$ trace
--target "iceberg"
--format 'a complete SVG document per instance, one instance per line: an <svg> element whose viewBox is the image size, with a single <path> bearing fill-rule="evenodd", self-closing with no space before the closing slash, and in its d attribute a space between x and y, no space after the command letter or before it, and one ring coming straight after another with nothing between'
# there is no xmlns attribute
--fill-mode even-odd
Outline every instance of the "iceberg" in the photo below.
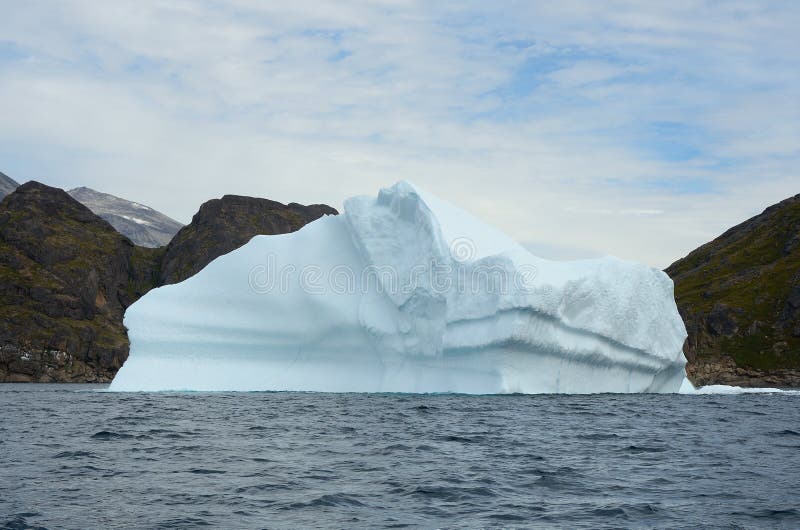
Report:
<svg viewBox="0 0 800 530"><path fill-rule="evenodd" d="M796 390L765 387L743 387L715 384L717 385L709 385L695 388L687 379L679 391L680 394L696 395L731 395L754 394L771 394L800 395L800 391Z"/></svg>
<svg viewBox="0 0 800 530"><path fill-rule="evenodd" d="M687 333L675 305L672 280L660 270L610 257L557 263L536 257L509 237L458 208L404 181L369 197L348 198L342 216L326 216L291 234L254 237L248 244L213 261L198 274L180 283L155 289L129 307L124 318L131 342L131 353L110 386L111 391L193 390L198 391L262 391L520 393L678 392L686 377L682 347Z"/></svg>

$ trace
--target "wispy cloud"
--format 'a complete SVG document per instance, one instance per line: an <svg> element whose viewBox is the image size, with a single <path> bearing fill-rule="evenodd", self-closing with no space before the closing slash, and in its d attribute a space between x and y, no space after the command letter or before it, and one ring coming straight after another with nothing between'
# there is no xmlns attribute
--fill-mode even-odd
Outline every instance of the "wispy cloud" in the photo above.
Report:
<svg viewBox="0 0 800 530"><path fill-rule="evenodd" d="M371 192L400 178L412 180L485 218L534 248L569 249L568 255L610 253L663 266L735 223L800 189L800 37L800 6L792 2L678 2L590 1L470 3L297 1L285 5L239 0L232 2L29 2L6 5L0 28L0 169L17 179L37 178L61 186L86 185L146 203L186 221L205 199L231 192L285 200L338 203L348 195Z"/></svg>

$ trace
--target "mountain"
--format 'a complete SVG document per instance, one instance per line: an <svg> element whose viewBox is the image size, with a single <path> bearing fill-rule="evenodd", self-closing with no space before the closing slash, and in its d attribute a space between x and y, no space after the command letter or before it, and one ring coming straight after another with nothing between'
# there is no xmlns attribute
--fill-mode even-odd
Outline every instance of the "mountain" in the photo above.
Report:
<svg viewBox="0 0 800 530"><path fill-rule="evenodd" d="M18 183L6 175L0 172L0 199L13 192L19 185Z"/></svg>
<svg viewBox="0 0 800 530"><path fill-rule="evenodd" d="M30 181L0 201L0 381L78 381L85 382L109 380L127 357L127 339L122 319L125 308L156 284L159 250L138 247L108 224L62 190Z"/></svg>
<svg viewBox="0 0 800 530"><path fill-rule="evenodd" d="M180 230L183 225L163 214L147 206L88 188L80 187L67 191L71 196L108 222L119 232L127 237L134 243L140 246L154 248L167 245L174 235Z"/></svg>
<svg viewBox="0 0 800 530"><path fill-rule="evenodd" d="M763 213L732 228L713 241L700 247L665 270L675 281L676 301L689 335L685 348L688 361L687 372L695 385L716 383L749 386L800 386L800 194L767 208Z"/></svg>
<svg viewBox="0 0 800 530"><path fill-rule="evenodd" d="M203 204L188 226L183 227L168 245L161 269L161 284L177 283L197 273L215 258L242 246L256 235L284 234L298 230L306 224L325 215L336 215L338 210L326 205L314 205L306 206L295 203L287 205L266 199L231 195L226 195L219 199L211 200Z"/></svg>
<svg viewBox="0 0 800 530"><path fill-rule="evenodd" d="M228 196L205 203L177 242L168 248L147 248L135 245L106 221L62 190L30 181L0 201L0 382L109 382L128 356L129 342L122 321L125 309L153 287L185 279L218 256L241 246L256 234L276 234L299 229L305 223L326 213L337 214L335 209L323 205L305 206L293 204L286 206L268 200ZM162 279L161 268L167 266L171 272Z"/></svg>

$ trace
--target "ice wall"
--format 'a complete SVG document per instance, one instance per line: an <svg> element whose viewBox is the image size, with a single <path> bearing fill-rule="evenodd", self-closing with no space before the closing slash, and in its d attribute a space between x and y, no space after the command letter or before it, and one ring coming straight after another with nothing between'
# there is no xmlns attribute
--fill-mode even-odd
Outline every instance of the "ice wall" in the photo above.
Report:
<svg viewBox="0 0 800 530"><path fill-rule="evenodd" d="M245 246L212 262L201 272L182 283L153 290L128 309L125 319L131 341L131 355L111 385L111 390L308 390L313 391L502 393L677 392L685 376L682 346L687 333L674 303L672 281L660 270L612 258L554 263L532 255L506 235L403 181L373 197L356 197L346 201L344 215L324 217L291 234L255 237Z"/></svg>

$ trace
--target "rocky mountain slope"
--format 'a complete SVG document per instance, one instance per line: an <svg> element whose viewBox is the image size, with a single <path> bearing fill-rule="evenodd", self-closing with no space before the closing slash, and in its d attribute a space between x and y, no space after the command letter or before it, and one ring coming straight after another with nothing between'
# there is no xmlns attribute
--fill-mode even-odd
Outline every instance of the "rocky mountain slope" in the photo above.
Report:
<svg viewBox="0 0 800 530"><path fill-rule="evenodd" d="M0 199L13 192L19 185L18 183L6 175L0 172Z"/></svg>
<svg viewBox="0 0 800 530"><path fill-rule="evenodd" d="M0 380L35 381L101 381L113 376L127 356L127 343L122 318L125 308L152 287L158 277L156 251L136 246L64 191L29 181L0 202Z"/></svg>
<svg viewBox="0 0 800 530"><path fill-rule="evenodd" d="M130 239L134 244L145 247L154 248L167 245L177 232L182 228L182 224L147 206L84 187L80 187L67 191L70 195L112 225L116 230Z"/></svg>
<svg viewBox="0 0 800 530"><path fill-rule="evenodd" d="M747 386L800 386L800 194L768 208L759 215L729 230L713 241L699 248L665 270L675 281L676 301L689 333L685 351L688 361L687 372L696 385L717 383Z"/></svg>
<svg viewBox="0 0 800 530"><path fill-rule="evenodd" d="M129 345L122 320L126 308L151 288L185 279L215 258L240 246L257 234L276 234L297 229L324 214L338 212L326 206L283 205L261 199L228 196L206 203L176 241L175 245L154 249L137 246L102 219L62 190L29 181L0 202L0 382L20 381L97 382L110 380L127 357Z"/></svg>
<svg viewBox="0 0 800 530"><path fill-rule="evenodd" d="M255 234L280 234L293 232L324 215L335 215L339 212L326 205L314 205L306 206L295 203L287 205L265 199L231 195L227 195L219 199L210 200L202 205L190 224L181 229L168 246L163 261L160 280L162 284L177 283L197 273L214 259L246 244Z"/></svg>

